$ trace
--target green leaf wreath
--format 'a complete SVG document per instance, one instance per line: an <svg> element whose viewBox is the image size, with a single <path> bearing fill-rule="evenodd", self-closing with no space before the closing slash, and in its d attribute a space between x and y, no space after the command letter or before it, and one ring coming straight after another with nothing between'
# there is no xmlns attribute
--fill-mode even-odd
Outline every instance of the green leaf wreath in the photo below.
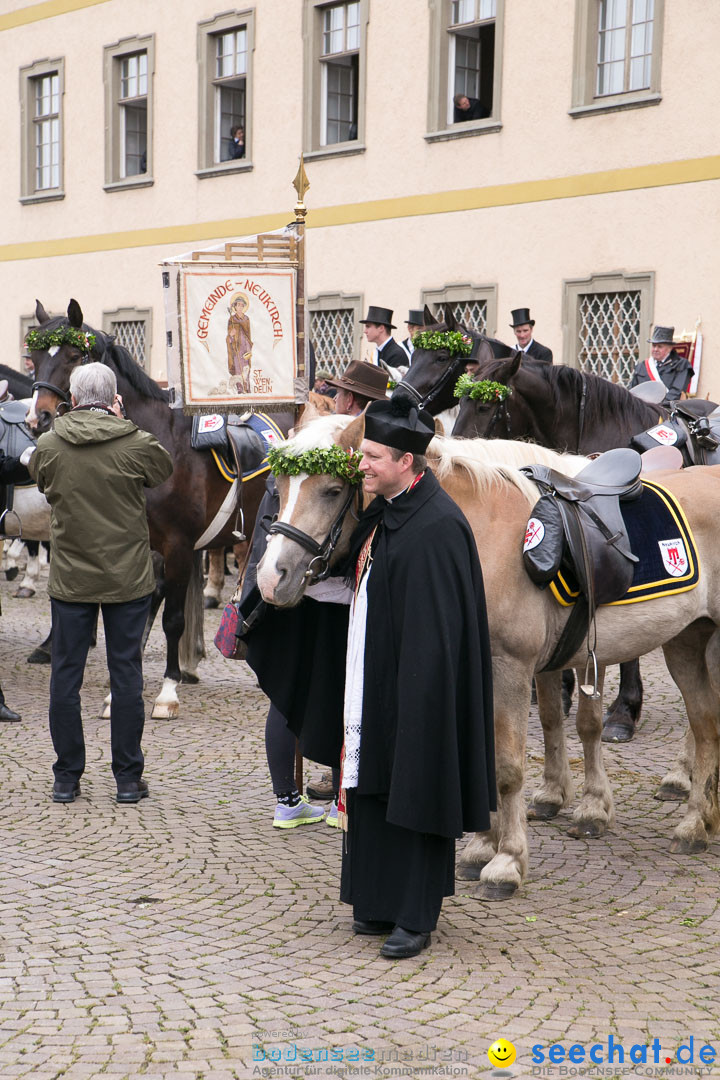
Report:
<svg viewBox="0 0 720 1080"><path fill-rule="evenodd" d="M351 484L358 484L362 482L362 475L358 468L362 455L359 451L346 450L336 444L328 449L310 449L295 455L282 448L276 447L271 448L268 453L268 463L273 474L294 476L299 474L328 475L341 479Z"/></svg>
<svg viewBox="0 0 720 1080"><path fill-rule="evenodd" d="M457 399L466 397L484 403L493 403L497 401L502 401L512 394L512 388L504 384L490 380L474 381L472 375L465 373L458 380L455 386L454 395Z"/></svg>
<svg viewBox="0 0 720 1080"><path fill-rule="evenodd" d="M420 331L413 335L412 341L414 348L430 351L447 350L451 357L456 355L469 356L472 350L472 338L458 331Z"/></svg>
<svg viewBox="0 0 720 1080"><path fill-rule="evenodd" d="M25 341L30 350L37 351L47 351L53 347L61 347L66 344L77 348L84 353L90 353L96 342L96 335L70 326L62 326L53 330L45 330L33 329L28 332Z"/></svg>

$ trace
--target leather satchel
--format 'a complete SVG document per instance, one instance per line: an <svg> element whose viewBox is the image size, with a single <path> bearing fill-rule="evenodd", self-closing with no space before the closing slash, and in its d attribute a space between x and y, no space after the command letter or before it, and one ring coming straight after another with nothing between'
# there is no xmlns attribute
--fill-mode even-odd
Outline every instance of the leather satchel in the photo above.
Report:
<svg viewBox="0 0 720 1080"><path fill-rule="evenodd" d="M247 651L247 645L240 635L243 631L243 624L239 609L239 604L232 599L224 609L214 640L215 645L222 655L229 659L241 660L245 658Z"/></svg>

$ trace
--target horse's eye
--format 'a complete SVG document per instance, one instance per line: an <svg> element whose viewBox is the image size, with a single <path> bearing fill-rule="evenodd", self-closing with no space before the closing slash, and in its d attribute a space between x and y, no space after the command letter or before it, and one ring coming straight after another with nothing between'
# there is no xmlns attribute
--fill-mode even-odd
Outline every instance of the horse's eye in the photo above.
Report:
<svg viewBox="0 0 720 1080"><path fill-rule="evenodd" d="M338 497L342 494L343 488L339 486L335 486L330 488L326 488L323 493L323 497L330 499L334 499Z"/></svg>

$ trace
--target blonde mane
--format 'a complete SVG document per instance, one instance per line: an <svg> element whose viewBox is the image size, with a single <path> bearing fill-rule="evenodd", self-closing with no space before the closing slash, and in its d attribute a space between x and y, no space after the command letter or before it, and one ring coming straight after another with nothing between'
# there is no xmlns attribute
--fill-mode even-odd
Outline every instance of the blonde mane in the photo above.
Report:
<svg viewBox="0 0 720 1080"><path fill-rule="evenodd" d="M427 449L428 464L440 481L450 476L455 469L463 470L471 479L478 493L500 486L512 486L525 495L531 504L537 501L538 491L536 485L518 470L523 466L533 464L546 465L566 475L574 475L590 462L588 458L572 454L563 454L532 443L512 440L463 439L435 436ZM343 415L331 415L313 420L299 430L282 448L293 454L299 454L310 449L328 449L336 442L338 435L355 417Z"/></svg>

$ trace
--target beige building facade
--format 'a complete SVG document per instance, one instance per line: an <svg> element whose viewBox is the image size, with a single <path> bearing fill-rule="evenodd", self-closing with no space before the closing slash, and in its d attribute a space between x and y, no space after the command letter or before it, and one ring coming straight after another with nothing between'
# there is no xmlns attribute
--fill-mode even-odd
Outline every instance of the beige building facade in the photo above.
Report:
<svg viewBox="0 0 720 1080"><path fill-rule="evenodd" d="M302 151L309 180L307 275L312 334L320 364L337 368L365 352L359 321L369 303L393 308L401 339L408 309L448 302L473 327L511 342L510 309L530 306L538 337L560 361L624 381L647 350L653 323L691 332L699 319L705 345L698 393L720 400L720 116L715 104L720 98L720 4L705 0L476 0L260 0L231 10L209 0L50 0L40 4L6 0L0 8L0 93L7 137L0 165L0 204L2 208L0 340L3 361L19 367L21 342L38 296L52 314L64 311L71 296L80 301L87 323L114 331L155 378L167 377L160 260L196 246L279 227L291 220L295 194L291 186Z"/></svg>

